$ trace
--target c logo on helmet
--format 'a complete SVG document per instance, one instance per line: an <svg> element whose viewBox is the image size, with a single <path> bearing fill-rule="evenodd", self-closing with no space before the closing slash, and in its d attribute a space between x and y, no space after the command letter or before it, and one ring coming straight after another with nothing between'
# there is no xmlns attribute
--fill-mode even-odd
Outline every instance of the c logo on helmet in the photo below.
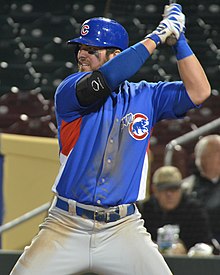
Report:
<svg viewBox="0 0 220 275"><path fill-rule="evenodd" d="M129 130L129 134L135 139L138 140L142 140L146 138L148 136L149 132L148 128L149 122L148 117L141 113L136 113L133 117L132 123L130 123L128 130Z"/></svg>
<svg viewBox="0 0 220 275"><path fill-rule="evenodd" d="M89 33L89 27L90 29L89 25L83 25L81 29L81 35L83 36Z"/></svg>

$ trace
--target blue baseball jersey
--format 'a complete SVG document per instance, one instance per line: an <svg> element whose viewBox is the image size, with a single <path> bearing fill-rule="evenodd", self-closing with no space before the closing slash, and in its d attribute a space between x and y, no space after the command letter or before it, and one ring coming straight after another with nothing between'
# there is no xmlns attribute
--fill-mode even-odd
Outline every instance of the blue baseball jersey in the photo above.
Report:
<svg viewBox="0 0 220 275"><path fill-rule="evenodd" d="M86 73L78 72L67 77L58 87L55 96L55 105L58 127L58 135L60 150L60 160L61 164L60 169L52 189L58 195L81 203L106 207L124 204L132 203L145 197L147 175L148 169L148 152L150 136L155 123L163 119L169 119L181 117L190 109L196 107L190 99L182 82L165 82L151 83L144 81L136 83L126 81L122 83L116 91L111 93L108 98L90 106L84 107L80 105L76 96L76 84Z"/></svg>

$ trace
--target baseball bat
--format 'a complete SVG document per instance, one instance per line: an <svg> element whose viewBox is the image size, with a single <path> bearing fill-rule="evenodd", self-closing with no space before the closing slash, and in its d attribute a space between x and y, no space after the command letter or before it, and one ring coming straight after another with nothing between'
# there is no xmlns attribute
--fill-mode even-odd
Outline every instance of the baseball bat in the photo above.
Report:
<svg viewBox="0 0 220 275"><path fill-rule="evenodd" d="M172 34L168 37L167 38L165 42L168 46L172 46L176 44L177 40L174 34ZM173 3L175 3L178 1L174 0L169 0L169 5Z"/></svg>

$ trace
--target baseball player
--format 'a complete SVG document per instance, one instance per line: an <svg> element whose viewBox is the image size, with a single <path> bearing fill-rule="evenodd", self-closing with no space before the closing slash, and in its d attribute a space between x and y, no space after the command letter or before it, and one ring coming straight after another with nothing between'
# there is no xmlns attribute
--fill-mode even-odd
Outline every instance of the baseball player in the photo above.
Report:
<svg viewBox="0 0 220 275"><path fill-rule="evenodd" d="M47 275L82 274L86 272L109 275L148 275L171 274L170 270L143 225L143 222L134 202L144 199L148 164L148 149L151 130L157 121L182 117L189 109L197 107L210 95L210 86L203 69L187 43L184 34L184 16L180 5L174 4L166 7L163 19L155 30L140 42L128 48L128 33L117 21L101 17L89 19L82 24L80 36L67 42L76 46L75 53L78 64L79 72L69 76L58 86L55 96L55 103L59 137L61 167L52 189L55 194L55 198L49 211L49 215L40 227L39 233L33 240L30 246L26 248L11 273L15 275L38 274ZM174 48L176 54L179 71L182 81L151 83L144 81L134 83L126 81L137 72L157 47L164 43L173 32L178 40Z"/></svg>

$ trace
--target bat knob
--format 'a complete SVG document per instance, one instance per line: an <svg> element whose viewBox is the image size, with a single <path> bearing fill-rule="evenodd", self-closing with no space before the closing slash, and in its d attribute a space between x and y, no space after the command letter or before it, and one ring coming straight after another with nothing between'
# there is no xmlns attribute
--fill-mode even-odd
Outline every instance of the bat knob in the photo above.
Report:
<svg viewBox="0 0 220 275"><path fill-rule="evenodd" d="M168 37L167 38L165 42L168 46L172 46L176 44L177 42L177 40L174 34L173 34Z"/></svg>

